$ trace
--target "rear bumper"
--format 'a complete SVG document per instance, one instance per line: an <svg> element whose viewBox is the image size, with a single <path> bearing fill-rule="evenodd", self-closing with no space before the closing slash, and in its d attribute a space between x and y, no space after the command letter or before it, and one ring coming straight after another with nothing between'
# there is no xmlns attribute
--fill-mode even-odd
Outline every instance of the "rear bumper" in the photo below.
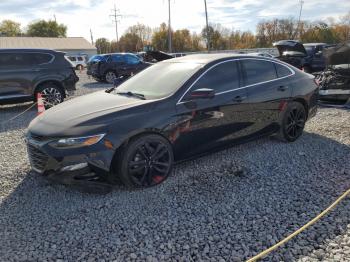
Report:
<svg viewBox="0 0 350 262"><path fill-rule="evenodd" d="M66 91L71 91L76 90L76 84L79 80L79 78L76 74L74 70L75 69L72 69L72 73L62 82L64 87Z"/></svg>
<svg viewBox="0 0 350 262"><path fill-rule="evenodd" d="M319 93L319 98L325 100L346 100L350 98L350 89L330 89L326 90L320 90Z"/></svg>

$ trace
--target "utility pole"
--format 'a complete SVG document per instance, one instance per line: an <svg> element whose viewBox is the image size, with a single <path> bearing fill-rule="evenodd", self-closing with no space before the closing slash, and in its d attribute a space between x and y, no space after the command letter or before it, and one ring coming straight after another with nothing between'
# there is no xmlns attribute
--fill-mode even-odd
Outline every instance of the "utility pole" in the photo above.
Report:
<svg viewBox="0 0 350 262"><path fill-rule="evenodd" d="M209 53L210 50L210 43L209 28L208 18L207 5L206 0L204 0L205 8L206 24L207 40L207 47Z"/></svg>
<svg viewBox="0 0 350 262"><path fill-rule="evenodd" d="M91 41L92 45L94 45L94 42L92 30L90 27L90 31Z"/></svg>
<svg viewBox="0 0 350 262"><path fill-rule="evenodd" d="M168 0L168 6L169 14L168 31L168 49L169 53L172 53L172 40L171 23L171 5L170 1L172 0Z"/></svg>
<svg viewBox="0 0 350 262"><path fill-rule="evenodd" d="M295 34L293 38L294 38L296 37L299 30L301 19L302 11L304 2L303 0L299 0L300 6L299 15L298 19L297 28Z"/></svg>
<svg viewBox="0 0 350 262"><path fill-rule="evenodd" d="M54 21L57 22L56 15L54 13Z"/></svg>
<svg viewBox="0 0 350 262"><path fill-rule="evenodd" d="M113 19L114 24L115 22L116 38L117 42L119 41L118 30L118 24L120 21L118 19L123 16L120 13L119 15L120 10L116 8L116 5L114 5L114 9L112 9L112 15L110 15Z"/></svg>

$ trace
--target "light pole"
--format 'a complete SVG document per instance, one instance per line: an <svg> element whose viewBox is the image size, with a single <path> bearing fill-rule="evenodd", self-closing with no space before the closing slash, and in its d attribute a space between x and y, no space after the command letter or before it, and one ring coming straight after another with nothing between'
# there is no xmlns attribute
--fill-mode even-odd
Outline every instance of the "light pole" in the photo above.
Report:
<svg viewBox="0 0 350 262"><path fill-rule="evenodd" d="M207 47L209 53L210 50L210 43L209 28L208 20L207 5L206 0L204 0L205 9L206 23L207 40Z"/></svg>
<svg viewBox="0 0 350 262"><path fill-rule="evenodd" d="M168 9L169 13L168 30L168 49L169 53L172 53L172 40L171 23L171 5L170 1L172 0L168 0Z"/></svg>

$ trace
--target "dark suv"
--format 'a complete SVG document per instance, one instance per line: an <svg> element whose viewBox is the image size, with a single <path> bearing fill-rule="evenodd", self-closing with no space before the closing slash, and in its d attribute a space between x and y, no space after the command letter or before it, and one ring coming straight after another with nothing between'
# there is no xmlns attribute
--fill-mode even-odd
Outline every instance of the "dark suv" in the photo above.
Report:
<svg viewBox="0 0 350 262"><path fill-rule="evenodd" d="M75 90L75 85L79 79L75 73L71 63L67 60L64 53L51 50L41 49L0 49L0 103L3 104L35 101L37 92L41 92L44 99L45 106L50 107L62 102L66 96L66 93Z"/></svg>
<svg viewBox="0 0 350 262"><path fill-rule="evenodd" d="M109 83L113 83L117 77L128 77L141 71L152 64L145 62L139 57L133 54L129 53L115 53L113 54L103 54L94 56L88 61L87 66L87 74L92 76L95 80L100 81L105 81Z"/></svg>

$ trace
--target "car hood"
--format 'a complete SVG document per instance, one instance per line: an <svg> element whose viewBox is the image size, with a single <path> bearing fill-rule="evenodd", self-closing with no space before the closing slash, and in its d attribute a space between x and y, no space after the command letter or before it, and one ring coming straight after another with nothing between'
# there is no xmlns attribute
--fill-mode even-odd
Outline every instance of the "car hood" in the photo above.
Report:
<svg viewBox="0 0 350 262"><path fill-rule="evenodd" d="M50 137L75 136L93 134L102 130L106 133L106 127L120 117L123 117L123 113L128 109L152 102L152 100L142 100L135 98L108 93L104 91L101 91L69 100L53 107L34 119L30 124L28 130L29 132L39 136Z"/></svg>
<svg viewBox="0 0 350 262"><path fill-rule="evenodd" d="M307 53L305 48L302 43L292 40L283 40L273 43L273 47L274 46L278 49L280 57L286 54L290 55L299 53L298 56L301 54L305 56L307 56Z"/></svg>

